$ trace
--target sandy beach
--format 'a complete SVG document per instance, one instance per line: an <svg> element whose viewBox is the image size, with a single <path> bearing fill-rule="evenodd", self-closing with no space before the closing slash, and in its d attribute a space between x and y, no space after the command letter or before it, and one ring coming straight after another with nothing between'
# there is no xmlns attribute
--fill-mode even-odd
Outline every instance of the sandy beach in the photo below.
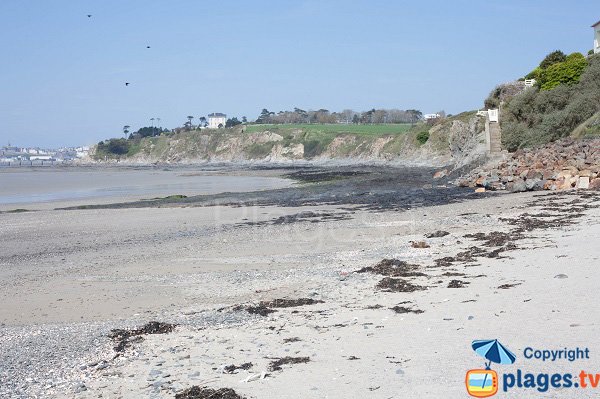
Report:
<svg viewBox="0 0 600 399"><path fill-rule="evenodd" d="M464 384L465 372L485 365L469 346L474 339L499 339L517 354L518 364L498 367L497 372L514 372L516 367L539 373L574 372L584 369L596 372L600 315L595 307L598 255L593 242L600 234L598 196L589 192L552 194L529 193L493 196L404 210L373 210L358 206L317 203L300 207L271 205L143 207L131 209L42 210L34 212L1 214L0 288L0 348L0 397L117 398L173 398L191 387L230 388L245 398L343 398L467 397ZM524 347L557 348L589 347L591 360L546 362L522 358ZM151 322L168 323L164 334L145 334L136 330ZM519 397L538 397L536 388L511 391ZM594 390L579 389L568 397L595 397ZM129 331L115 336L114 329Z"/></svg>

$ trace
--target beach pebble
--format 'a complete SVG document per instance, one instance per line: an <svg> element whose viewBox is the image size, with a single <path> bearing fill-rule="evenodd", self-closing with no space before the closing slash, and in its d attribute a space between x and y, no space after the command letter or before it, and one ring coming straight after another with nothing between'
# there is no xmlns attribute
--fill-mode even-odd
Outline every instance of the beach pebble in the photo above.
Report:
<svg viewBox="0 0 600 399"><path fill-rule="evenodd" d="M565 279L569 277L565 274L559 274L553 277L559 279Z"/></svg>

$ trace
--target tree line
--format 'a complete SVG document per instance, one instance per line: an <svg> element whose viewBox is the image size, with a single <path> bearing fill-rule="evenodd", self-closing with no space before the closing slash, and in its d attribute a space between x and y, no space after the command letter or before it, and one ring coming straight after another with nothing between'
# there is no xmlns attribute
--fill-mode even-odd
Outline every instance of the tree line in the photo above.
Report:
<svg viewBox="0 0 600 399"><path fill-rule="evenodd" d="M326 109L312 110L303 110L299 108L295 108L291 111L286 111L272 112L265 108L261 112L255 122L257 124L324 124L332 123L361 124L406 123L416 123L424 117L421 111L412 109L408 110L392 109L372 109L367 111L359 112L350 109L346 109L339 112L332 112Z"/></svg>

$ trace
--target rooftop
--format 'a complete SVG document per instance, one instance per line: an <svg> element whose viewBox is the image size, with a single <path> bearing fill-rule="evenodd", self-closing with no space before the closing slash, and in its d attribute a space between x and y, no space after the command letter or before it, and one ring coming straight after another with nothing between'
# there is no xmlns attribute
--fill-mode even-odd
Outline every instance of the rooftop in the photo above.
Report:
<svg viewBox="0 0 600 399"><path fill-rule="evenodd" d="M595 27L599 25L600 25L600 21L597 22L590 27L594 27L593 28Z"/></svg>
<svg viewBox="0 0 600 399"><path fill-rule="evenodd" d="M209 117L226 117L226 114L220 113L212 113L207 116Z"/></svg>

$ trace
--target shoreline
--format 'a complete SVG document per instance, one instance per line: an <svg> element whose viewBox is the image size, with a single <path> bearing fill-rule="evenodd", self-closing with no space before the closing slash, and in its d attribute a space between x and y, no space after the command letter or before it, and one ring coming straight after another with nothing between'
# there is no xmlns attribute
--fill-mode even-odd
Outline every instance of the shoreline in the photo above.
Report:
<svg viewBox="0 0 600 399"><path fill-rule="evenodd" d="M193 385L232 388L246 397L353 397L357 391L383 398L399 394L464 395L464 387L455 384L454 365L459 364L460 373L479 364L468 349L469 340L496 335L513 346L524 345L527 337L519 336L515 324L530 323L521 312L563 335L561 340L551 342L533 327L531 335L544 344L564 345L585 341L592 345L597 317L570 303L552 300L546 286L555 284L559 297L573 297L575 287L591 287L577 295L594 295L587 271L594 263L594 252L581 252L582 239L599 231L596 193L568 192L557 195L545 193L505 194L401 211L364 209L359 206L315 204L292 208L271 205L77 210L77 221L64 221L62 226L44 224L35 236L14 237L13 245L30 252L34 242L45 243L28 257L3 258L2 345L8 355L0 381L25 397L33 392L50 397L96 397L100 394L128 398L144 396L170 397ZM386 276L353 272L387 259L399 259L417 266L409 283L426 289L403 293L388 293L374 287ZM179 324L173 333L146 335L117 359L109 335L112 328L138 328L152 320ZM532 232L525 230L493 242L489 249L476 233L507 232L519 230L520 214L538 212L563 216L562 222L546 223L539 216ZM265 317L248 313L244 307L281 298L311 298L325 303L276 310ZM270 372L269 359L305 355L311 361ZM43 376L19 363L24 358L55 363L56 373ZM428 375L433 354L418 349L435 346L441 370ZM254 363L250 371L219 372L221 365ZM13 226L27 226L28 214L3 215ZM51 223L67 211L45 211L36 215ZM562 256L577 260L578 273L566 268ZM44 350L37 354L20 349L25 342ZM269 373L266 378L242 383L251 374ZM413 248L409 241L426 241L431 248ZM450 234L428 239L423 235L442 230ZM443 383L429 386L425 374ZM17 387L27 376L38 381ZM559 319L545 318L560 309ZM66 338L72 343L69 350L61 345ZM449 347L435 344L448 339ZM295 216L311 210L315 215ZM49 354L62 346L63 353ZM563 280L553 277L562 274L569 276Z"/></svg>

